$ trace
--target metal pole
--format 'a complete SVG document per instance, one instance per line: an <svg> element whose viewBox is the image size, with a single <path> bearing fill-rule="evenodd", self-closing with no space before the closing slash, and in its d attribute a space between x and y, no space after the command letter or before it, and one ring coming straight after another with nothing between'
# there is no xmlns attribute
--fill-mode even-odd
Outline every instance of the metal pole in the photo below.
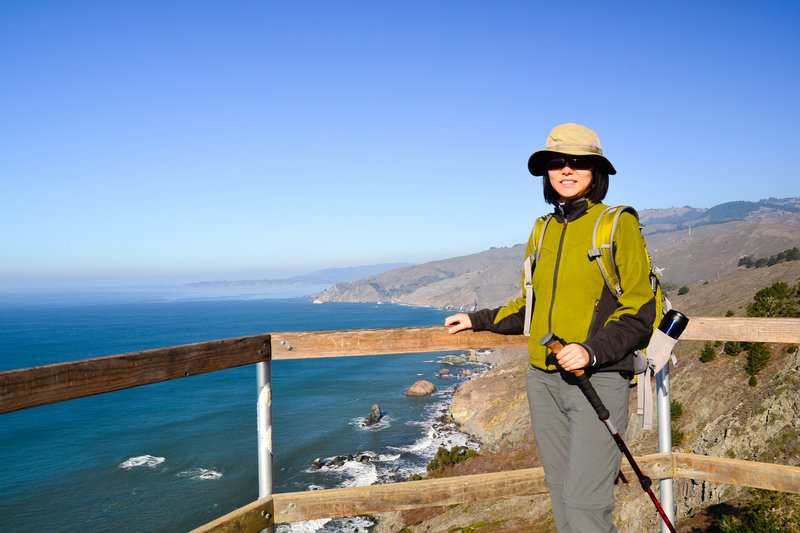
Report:
<svg viewBox="0 0 800 533"><path fill-rule="evenodd" d="M658 451L662 453L672 452L671 408L670 391L669 361L656 375L658 431ZM672 523L675 524L675 512L673 478L659 479L659 496L663 508ZM666 525L662 520L661 527L662 533L670 533Z"/></svg>
<svg viewBox="0 0 800 533"><path fill-rule="evenodd" d="M271 371L271 361L257 363L257 387L258 391L257 406L258 456L259 499L272 495L273 491L273 454L272 431L272 394ZM274 533L274 526L261 530L267 533Z"/></svg>

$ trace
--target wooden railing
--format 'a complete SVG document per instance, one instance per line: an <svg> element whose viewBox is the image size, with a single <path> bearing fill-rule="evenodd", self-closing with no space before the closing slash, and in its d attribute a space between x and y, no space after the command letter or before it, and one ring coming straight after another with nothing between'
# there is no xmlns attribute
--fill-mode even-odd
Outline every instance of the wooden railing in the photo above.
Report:
<svg viewBox="0 0 800 533"><path fill-rule="evenodd" d="M470 331L451 336L444 327L382 329L266 334L152 350L0 372L0 413L4 413L77 398L271 360L409 353L521 346L526 346L529 338ZM257 531L278 523L378 513L422 507L464 503L524 495L542 494L547 491L541 468L515 471L351 488L277 494L254 502L202 527L196 531ZM685 478L800 493L800 468L678 453L661 453L642 457L636 460L644 472L654 479ZM693 317L681 340L759 341L778 343L800 343L800 319L725 318Z"/></svg>
<svg viewBox="0 0 800 533"><path fill-rule="evenodd" d="M529 496L548 493L542 467L511 471L349 488L275 494L252 503L194 530L193 533L210 532L256 532L274 524L316 519L375 514L416 508L488 501L516 496ZM637 463L644 473L654 479L681 478L738 485L800 494L800 468L796 467L679 453L661 453L636 458ZM635 475L627 463L623 463L622 472L629 479L636 479Z"/></svg>

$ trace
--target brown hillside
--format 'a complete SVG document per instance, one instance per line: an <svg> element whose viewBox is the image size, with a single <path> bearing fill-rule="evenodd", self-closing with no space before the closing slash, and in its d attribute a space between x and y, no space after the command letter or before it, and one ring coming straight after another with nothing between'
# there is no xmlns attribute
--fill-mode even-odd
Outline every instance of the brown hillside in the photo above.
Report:
<svg viewBox="0 0 800 533"><path fill-rule="evenodd" d="M377 302L397 303L471 311L479 308L500 306L519 295L522 266L525 250L523 244L508 248L498 248L478 253L395 270L351 282L340 283L315 297L318 301ZM744 256L767 257L800 245L800 214L794 213L763 219L741 221L695 227L691 229L645 235L654 264L663 269L662 280L666 283L682 285L703 280L713 280L736 270L739 259Z"/></svg>

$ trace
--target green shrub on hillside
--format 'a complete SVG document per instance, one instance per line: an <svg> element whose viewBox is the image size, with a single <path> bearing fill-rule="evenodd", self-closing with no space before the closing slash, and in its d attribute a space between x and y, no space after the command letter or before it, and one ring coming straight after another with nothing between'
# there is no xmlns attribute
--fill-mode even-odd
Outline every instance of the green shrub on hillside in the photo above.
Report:
<svg viewBox="0 0 800 533"><path fill-rule="evenodd" d="M716 525L722 533L761 533L795 531L800 530L800 518L794 511L798 503L796 495L760 489L749 489L754 498L749 503L749 508L739 516L723 515Z"/></svg>
<svg viewBox="0 0 800 533"><path fill-rule="evenodd" d="M689 288L688 286L681 286L678 290L678 295L683 295L688 293L690 289Z"/></svg>
<svg viewBox="0 0 800 533"><path fill-rule="evenodd" d="M755 342L750 344L747 357L747 362L745 366L746 371L751 377L749 381L750 386L757 386L756 374L765 368L770 358L770 352L765 343Z"/></svg>
<svg viewBox="0 0 800 533"><path fill-rule="evenodd" d="M779 263L800 260L800 250L797 246L766 258L760 258L756 259L751 256L745 256L739 259L737 266L743 266L747 268L759 268L767 266L771 266Z"/></svg>
<svg viewBox="0 0 800 533"><path fill-rule="evenodd" d="M682 404L680 401L673 399L671 402L671 421L677 421L681 417L683 413L683 409Z"/></svg>
<svg viewBox="0 0 800 533"><path fill-rule="evenodd" d="M667 295L671 294L679 288L676 284L668 282L669 281L665 281L663 282L662 283L662 289L665 295Z"/></svg>
<svg viewBox="0 0 800 533"><path fill-rule="evenodd" d="M706 342L703 347L700 354L700 361L705 363L713 360L716 356L716 351L713 346L710 342Z"/></svg>
<svg viewBox="0 0 800 533"><path fill-rule="evenodd" d="M746 307L747 315L751 317L796 317L800 316L800 311L798 308L798 290L800 290L800 285L793 287L784 282L776 282L772 286L761 289L754 295L754 301Z"/></svg>
<svg viewBox="0 0 800 533"><path fill-rule="evenodd" d="M671 402L671 409L670 413L671 417L671 425L672 445L678 445L684 440L684 433L680 431L677 425L678 419L683 415L683 408L680 401L673 399Z"/></svg>
<svg viewBox="0 0 800 533"><path fill-rule="evenodd" d="M441 474L445 469L453 466L470 458L480 456L480 454L474 450L465 447L455 446L448 451L444 446L439 448L434 458L426 467L426 471L436 474Z"/></svg>
<svg viewBox="0 0 800 533"><path fill-rule="evenodd" d="M723 350L727 355L732 356L737 356L742 352L743 348L741 342L735 341L728 341L724 343Z"/></svg>

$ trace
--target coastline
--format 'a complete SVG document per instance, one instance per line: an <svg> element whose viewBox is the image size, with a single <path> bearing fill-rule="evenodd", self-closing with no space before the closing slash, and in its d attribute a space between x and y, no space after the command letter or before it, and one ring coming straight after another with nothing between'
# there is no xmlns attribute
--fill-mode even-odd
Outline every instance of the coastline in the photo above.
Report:
<svg viewBox="0 0 800 533"><path fill-rule="evenodd" d="M534 445L525 390L525 375L528 365L527 348L521 347L495 349L485 356L485 362L490 365L488 369L456 387L447 408L447 415L458 431L465 433L480 444L478 450L482 457L458 465L444 476L455 476L538 466L538 454ZM368 531L372 533L397 533L422 520L433 531L448 531L466 517L473 516L475 522L479 522L484 514L484 509L469 507L458 511L458 518L453 518L445 509L431 508L375 515L376 524ZM526 520L540 521L545 520L550 507L547 498L539 498L535 505L525 505L515 498L492 504L508 516L526 514Z"/></svg>

